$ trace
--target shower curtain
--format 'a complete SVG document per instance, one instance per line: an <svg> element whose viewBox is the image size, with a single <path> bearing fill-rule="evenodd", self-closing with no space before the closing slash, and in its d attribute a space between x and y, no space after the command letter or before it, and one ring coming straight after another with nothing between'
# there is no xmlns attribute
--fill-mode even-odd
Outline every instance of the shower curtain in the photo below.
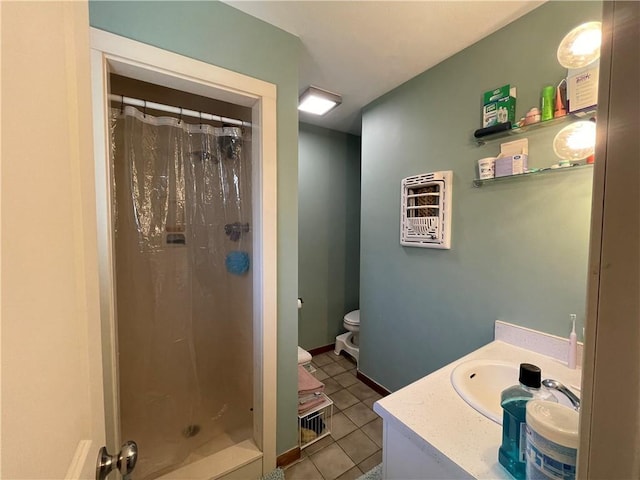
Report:
<svg viewBox="0 0 640 480"><path fill-rule="evenodd" d="M248 141L237 127L216 128L206 125L190 125L178 119L144 114L132 107L113 110L112 139L114 189L116 290L121 438L135 440L141 450L135 478L152 478L199 459L252 436L253 362L251 251L251 166L246 155Z"/></svg>

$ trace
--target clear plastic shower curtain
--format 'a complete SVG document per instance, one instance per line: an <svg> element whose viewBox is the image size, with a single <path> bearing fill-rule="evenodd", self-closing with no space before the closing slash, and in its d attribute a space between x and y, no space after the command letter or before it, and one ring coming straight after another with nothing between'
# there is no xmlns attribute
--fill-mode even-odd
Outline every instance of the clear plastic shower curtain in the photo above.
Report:
<svg viewBox="0 0 640 480"><path fill-rule="evenodd" d="M175 118L147 116L130 106L121 111L114 109L112 126L115 205L115 253L121 438L136 440L141 451L135 478L152 478L213 453L252 436L253 364L252 360L251 197L251 164L245 156L246 142L239 128L216 128L206 125L189 125Z"/></svg>

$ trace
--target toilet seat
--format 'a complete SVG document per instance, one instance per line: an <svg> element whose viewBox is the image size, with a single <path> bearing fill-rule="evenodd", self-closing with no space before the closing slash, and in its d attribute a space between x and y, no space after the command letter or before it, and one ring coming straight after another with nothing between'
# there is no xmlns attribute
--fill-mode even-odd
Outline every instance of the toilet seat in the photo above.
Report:
<svg viewBox="0 0 640 480"><path fill-rule="evenodd" d="M312 359L312 357L310 353L298 346L298 365L304 365L310 363Z"/></svg>
<svg viewBox="0 0 640 480"><path fill-rule="evenodd" d="M337 336L335 345L334 354L339 356L342 351L345 351L355 359L357 364L359 361L359 341L358 341L360 322L360 310L355 310L347 313L343 318L343 325L347 332Z"/></svg>
<svg viewBox="0 0 640 480"><path fill-rule="evenodd" d="M353 326L359 326L360 324L360 310L355 310L348 313L344 316L344 323Z"/></svg>

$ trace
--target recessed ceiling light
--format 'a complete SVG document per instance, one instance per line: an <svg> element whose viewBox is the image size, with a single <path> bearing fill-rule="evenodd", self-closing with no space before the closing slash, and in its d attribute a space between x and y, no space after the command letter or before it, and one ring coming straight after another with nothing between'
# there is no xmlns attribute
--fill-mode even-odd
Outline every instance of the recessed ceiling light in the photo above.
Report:
<svg viewBox="0 0 640 480"><path fill-rule="evenodd" d="M298 110L317 115L323 115L342 103L342 99L340 95L320 89L316 87L309 86L302 94L299 98L299 103Z"/></svg>

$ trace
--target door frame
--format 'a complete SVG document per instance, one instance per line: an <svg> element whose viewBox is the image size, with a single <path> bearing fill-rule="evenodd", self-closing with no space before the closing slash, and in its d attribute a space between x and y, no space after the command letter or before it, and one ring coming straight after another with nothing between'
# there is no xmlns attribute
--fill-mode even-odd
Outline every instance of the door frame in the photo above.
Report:
<svg viewBox="0 0 640 480"><path fill-rule="evenodd" d="M277 281L277 157L276 128L277 123L276 88L273 84L97 29L90 28L94 150L100 290L100 307L106 427L106 436L109 447L117 452L120 443L118 406L116 310L111 168L109 157L109 74L114 73L131 78L248 107L252 113L252 137L253 251L252 268L253 272L254 386L254 440L263 453L262 470L267 473L276 467Z"/></svg>

